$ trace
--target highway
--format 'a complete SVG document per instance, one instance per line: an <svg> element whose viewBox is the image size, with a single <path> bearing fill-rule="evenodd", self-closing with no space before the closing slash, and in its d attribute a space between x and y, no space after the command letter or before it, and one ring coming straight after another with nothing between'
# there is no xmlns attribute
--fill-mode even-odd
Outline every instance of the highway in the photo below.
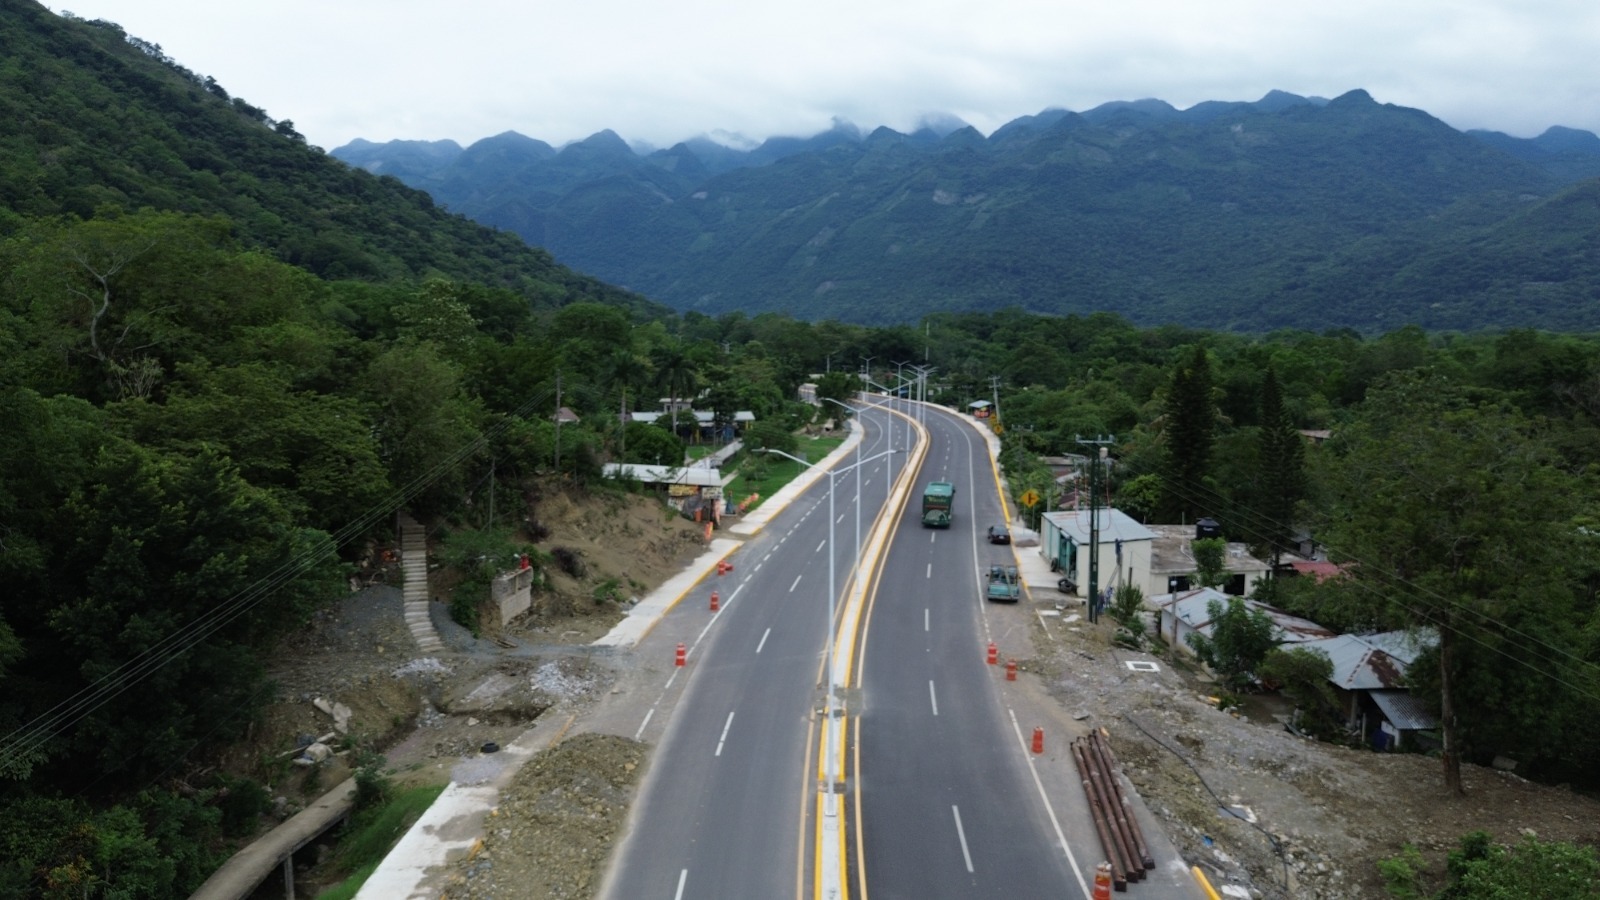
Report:
<svg viewBox="0 0 1600 900"><path fill-rule="evenodd" d="M708 615L699 588L663 618L649 644L681 640L693 648L686 667L673 669L635 735L656 745L599 896L608 900L710 898L1088 898L1100 849L1072 763L1031 755L1016 708L1033 724L1042 711L1006 687L1001 667L987 665L985 650L992 638L1025 645L1030 609L985 602L979 576L991 564L1015 564L1012 548L987 544L986 527L1007 520L986 438L964 416L926 405L915 412L925 429L916 439L903 418L872 405L860 416L864 438L855 449L731 555L736 575L713 583L726 594L720 612ZM857 591L850 583L858 532L867 537L890 495L884 452L891 419L896 448L918 441L905 504L883 520L882 543L868 541L866 584ZM1156 835L1158 868L1133 890L1152 900L1204 897L1164 835ZM835 746L837 795L827 793L824 729L829 624L838 636L836 683L845 740ZM956 484L955 516L950 529L926 529L920 523L920 488L933 479ZM1053 740L1064 742L1087 731L1054 711ZM833 553L834 618L829 622L829 553ZM844 800L835 818L820 814L836 796ZM892 455L899 476L905 460Z"/></svg>
<svg viewBox="0 0 1600 900"><path fill-rule="evenodd" d="M989 634L979 574L991 563L1014 564L1010 548L986 543L987 525L1005 522L987 445L971 426L935 408L924 414L930 442L916 484L942 479L957 485L956 512L949 530L922 527L918 493L906 507L884 559L860 653L859 767L856 773L860 835L854 868L860 896L879 898L1078 896L1079 889L995 687L995 670L984 661Z"/></svg>
<svg viewBox="0 0 1600 900"><path fill-rule="evenodd" d="M720 612L710 618L698 590L661 622L661 630L690 635L697 626L705 630L686 666L673 673L678 693L665 725L641 723L641 736L657 743L631 815L629 829L615 855L600 896L608 898L762 898L810 896L816 751L825 691L823 676L828 631L829 551L833 553L835 596L845 593L856 552L857 473L862 497L861 530L868 529L888 496L888 463L899 472L905 463L892 455L844 472L858 459L870 459L888 449L887 413L870 409L860 417L865 436L854 452L834 468L833 547L829 548L829 477L822 477L765 528L729 557L735 572L713 585L724 594ZM895 429L899 447L905 447L909 432L903 422Z"/></svg>

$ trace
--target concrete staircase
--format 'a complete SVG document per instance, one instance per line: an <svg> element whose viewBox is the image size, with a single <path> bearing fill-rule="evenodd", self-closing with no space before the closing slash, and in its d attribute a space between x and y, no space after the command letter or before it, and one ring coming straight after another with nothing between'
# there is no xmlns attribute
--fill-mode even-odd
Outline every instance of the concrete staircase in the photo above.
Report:
<svg viewBox="0 0 1600 900"><path fill-rule="evenodd" d="M399 516L401 562L404 573L404 614L407 625L421 652L429 654L443 652L444 646L432 624L429 607L430 603L426 548L426 532L422 525L402 511Z"/></svg>

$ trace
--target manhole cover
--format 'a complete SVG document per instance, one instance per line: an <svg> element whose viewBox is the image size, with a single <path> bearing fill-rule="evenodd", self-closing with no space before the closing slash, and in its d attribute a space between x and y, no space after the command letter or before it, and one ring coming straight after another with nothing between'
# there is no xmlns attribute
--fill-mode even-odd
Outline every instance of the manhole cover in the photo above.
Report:
<svg viewBox="0 0 1600 900"><path fill-rule="evenodd" d="M1126 662L1126 665L1129 670L1137 672L1159 672L1160 668L1158 663L1151 661L1143 661L1131 660Z"/></svg>

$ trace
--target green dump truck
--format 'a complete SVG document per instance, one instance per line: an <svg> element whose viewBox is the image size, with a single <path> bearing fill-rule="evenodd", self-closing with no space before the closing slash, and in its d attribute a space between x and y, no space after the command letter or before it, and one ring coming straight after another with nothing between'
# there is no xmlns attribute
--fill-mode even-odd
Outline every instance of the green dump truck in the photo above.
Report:
<svg viewBox="0 0 1600 900"><path fill-rule="evenodd" d="M934 481L925 486L922 503L922 523L926 527L948 528L951 523L955 493L953 483Z"/></svg>

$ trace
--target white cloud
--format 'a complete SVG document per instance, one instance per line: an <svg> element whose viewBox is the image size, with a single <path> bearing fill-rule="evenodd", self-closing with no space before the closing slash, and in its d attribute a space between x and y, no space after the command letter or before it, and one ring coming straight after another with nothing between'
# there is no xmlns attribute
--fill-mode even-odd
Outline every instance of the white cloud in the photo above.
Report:
<svg viewBox="0 0 1600 900"><path fill-rule="evenodd" d="M668 4L630 0L505 2L501 0L243 0L199 5L179 0L77 0L74 14L114 21L280 119L291 119L312 142L331 149L356 137L472 140L511 129L559 145L608 127L630 140L662 145L719 128L754 138L819 131L837 114L866 127L913 128L923 114L951 112L987 132L1011 119L1055 106L1082 110L1112 100L1157 97L1183 108L1208 99L1254 100L1273 88L1328 97L1363 87L1381 101L1422 108L1460 128L1487 127L1532 136L1553 123L1600 131L1592 85L1600 82L1600 5L1574 0L1412 0L1403 4L1373 0L1209 0L1132 0L1117 4L1029 0L826 0L800 6L697 0Z"/></svg>

